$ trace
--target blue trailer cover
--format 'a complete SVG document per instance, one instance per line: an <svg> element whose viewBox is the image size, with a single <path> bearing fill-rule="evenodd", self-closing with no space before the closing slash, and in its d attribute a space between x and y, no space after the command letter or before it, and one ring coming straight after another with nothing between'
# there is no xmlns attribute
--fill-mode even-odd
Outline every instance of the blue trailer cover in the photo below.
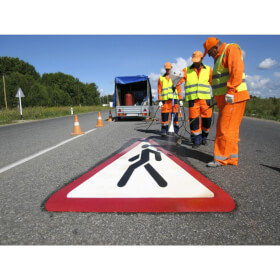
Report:
<svg viewBox="0 0 280 280"><path fill-rule="evenodd" d="M138 75L136 76L128 76L116 77L115 80L115 84L127 84L140 82L147 81L149 79L148 76L142 75ZM115 88L114 95L113 104L114 108L116 105L116 86Z"/></svg>
<svg viewBox="0 0 280 280"><path fill-rule="evenodd" d="M146 81L148 80L148 76L142 75L139 75L135 76L130 76L116 77L115 79L115 83L118 84L127 84L139 82Z"/></svg>

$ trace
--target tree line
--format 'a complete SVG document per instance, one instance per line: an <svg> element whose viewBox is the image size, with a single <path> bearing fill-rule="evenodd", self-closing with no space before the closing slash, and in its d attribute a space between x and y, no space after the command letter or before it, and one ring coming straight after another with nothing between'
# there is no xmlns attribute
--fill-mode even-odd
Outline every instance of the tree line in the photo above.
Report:
<svg viewBox="0 0 280 280"><path fill-rule="evenodd" d="M5 80L6 96L8 107L13 108L18 105L18 98L14 98L19 87L24 92L25 98L22 98L22 103L24 107L39 106L45 106L49 107L58 106L96 105L100 105L103 100L101 100L100 93L95 83L83 83L77 78L60 72L54 73L45 73L41 76L32 65L18 58L8 57L0 57L0 75L1 73L0 86L1 95L0 102L0 108L5 108L4 89L3 85Z"/></svg>

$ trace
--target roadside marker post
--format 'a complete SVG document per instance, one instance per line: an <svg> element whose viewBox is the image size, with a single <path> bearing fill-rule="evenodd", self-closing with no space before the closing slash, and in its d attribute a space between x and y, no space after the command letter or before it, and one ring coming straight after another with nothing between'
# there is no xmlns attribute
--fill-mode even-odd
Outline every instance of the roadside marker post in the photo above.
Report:
<svg viewBox="0 0 280 280"><path fill-rule="evenodd" d="M66 212L175 212L228 212L233 210L235 206L233 199L224 191L208 179L152 140L145 139L137 142L112 157L74 181L69 184L53 195L47 201L45 207L47 211Z"/></svg>
<svg viewBox="0 0 280 280"><path fill-rule="evenodd" d="M19 102L20 112L21 120L23 120L22 110L21 97L25 97L25 96L22 90L21 89L20 87L17 91L16 96L14 96L19 98Z"/></svg>

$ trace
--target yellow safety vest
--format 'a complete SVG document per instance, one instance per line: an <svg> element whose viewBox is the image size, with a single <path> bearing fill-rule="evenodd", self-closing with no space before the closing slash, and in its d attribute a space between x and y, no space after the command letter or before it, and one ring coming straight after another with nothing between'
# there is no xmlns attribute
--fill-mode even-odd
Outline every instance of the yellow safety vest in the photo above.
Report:
<svg viewBox="0 0 280 280"><path fill-rule="evenodd" d="M227 44L224 49L222 53L218 58L215 63L213 71L212 82L212 86L213 94L214 96L225 95L227 92L227 83L229 79L229 72L228 68L223 67L222 62L223 57L224 59L226 48L231 44ZM247 86L245 78L245 73L243 72L241 84L236 88L237 92L243 91L247 90ZM236 44L240 50L241 50L240 46ZM243 61L243 56L242 59Z"/></svg>
<svg viewBox="0 0 280 280"><path fill-rule="evenodd" d="M162 90L161 94L162 100L163 101L171 99L173 99L173 93L172 89L173 83L170 77L169 82L164 76L160 76L160 80L162 84ZM174 95L174 99L179 99L178 96L177 90L176 88Z"/></svg>
<svg viewBox="0 0 280 280"><path fill-rule="evenodd" d="M199 78L197 75L196 71L192 68L190 66L186 68L187 77L187 81L185 84L185 100L188 101L198 99L211 99L210 90L210 85L209 81L210 73L210 66L205 65L205 69L202 65L203 68L200 71Z"/></svg>

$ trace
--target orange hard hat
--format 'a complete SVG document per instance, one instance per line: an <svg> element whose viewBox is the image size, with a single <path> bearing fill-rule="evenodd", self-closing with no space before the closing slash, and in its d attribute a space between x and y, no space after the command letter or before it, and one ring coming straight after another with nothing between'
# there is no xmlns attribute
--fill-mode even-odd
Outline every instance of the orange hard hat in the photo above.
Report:
<svg viewBox="0 0 280 280"><path fill-rule="evenodd" d="M167 69L172 69L172 64L170 62L166 62L164 66L166 70Z"/></svg>
<svg viewBox="0 0 280 280"><path fill-rule="evenodd" d="M205 52L204 53L203 57L205 57L205 56L208 52L209 50L215 46L216 46L219 41L217 38L213 37L209 37L204 43L203 45L204 47Z"/></svg>
<svg viewBox="0 0 280 280"><path fill-rule="evenodd" d="M203 55L201 51L195 51L192 55L192 62L200 62L203 57Z"/></svg>

